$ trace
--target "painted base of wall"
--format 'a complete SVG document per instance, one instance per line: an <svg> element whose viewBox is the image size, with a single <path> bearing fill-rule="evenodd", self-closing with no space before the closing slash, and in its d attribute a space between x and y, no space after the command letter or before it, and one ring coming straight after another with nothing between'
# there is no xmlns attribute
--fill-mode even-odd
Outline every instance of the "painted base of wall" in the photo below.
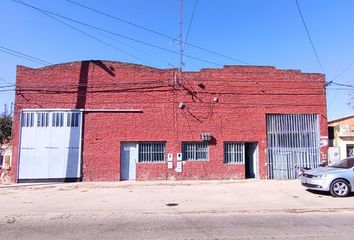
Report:
<svg viewBox="0 0 354 240"><path fill-rule="evenodd" d="M55 182L79 182L83 180L80 178L49 178L47 179L18 179L17 183L38 183Z"/></svg>

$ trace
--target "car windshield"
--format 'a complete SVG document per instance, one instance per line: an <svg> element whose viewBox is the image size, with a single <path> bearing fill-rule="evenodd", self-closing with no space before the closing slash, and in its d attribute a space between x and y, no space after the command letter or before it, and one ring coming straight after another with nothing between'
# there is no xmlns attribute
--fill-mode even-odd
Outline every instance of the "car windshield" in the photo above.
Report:
<svg viewBox="0 0 354 240"><path fill-rule="evenodd" d="M329 165L330 167L339 168L350 168L354 166L354 158L349 158L345 159L337 163L330 165Z"/></svg>

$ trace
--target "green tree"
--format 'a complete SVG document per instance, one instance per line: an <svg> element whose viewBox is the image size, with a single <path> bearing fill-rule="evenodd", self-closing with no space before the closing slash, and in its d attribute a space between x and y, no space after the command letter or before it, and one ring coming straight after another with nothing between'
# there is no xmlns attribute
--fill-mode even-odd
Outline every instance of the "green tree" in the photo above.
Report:
<svg viewBox="0 0 354 240"><path fill-rule="evenodd" d="M0 144L2 144L5 142L10 140L12 127L12 119L11 115L5 113L0 115Z"/></svg>

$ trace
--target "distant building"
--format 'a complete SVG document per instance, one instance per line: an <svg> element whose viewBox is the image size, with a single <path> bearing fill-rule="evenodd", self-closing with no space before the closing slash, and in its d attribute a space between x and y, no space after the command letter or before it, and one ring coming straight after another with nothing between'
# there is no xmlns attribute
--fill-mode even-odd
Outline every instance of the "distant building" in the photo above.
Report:
<svg viewBox="0 0 354 240"><path fill-rule="evenodd" d="M349 116L333 120L328 122L329 136L329 143L328 156L330 162L336 162L343 158L350 157L354 157L354 115Z"/></svg>
<svg viewBox="0 0 354 240"><path fill-rule="evenodd" d="M21 66L17 68L12 170L13 181L22 182L37 181L81 181L158 180L208 179L233 179L256 178L284 179L295 178L299 167L313 167L326 158L327 146L320 140L327 137L325 75L314 73L303 73L298 70L282 70L267 66L227 66L217 69L204 69L194 72L182 72L178 69L158 69L141 65L108 61L80 61L53 65L36 69Z"/></svg>
<svg viewBox="0 0 354 240"><path fill-rule="evenodd" d="M6 184L11 182L11 180L9 172L11 170L10 165L11 167L12 151L12 147L11 143L5 143L1 145L0 146L0 183Z"/></svg>

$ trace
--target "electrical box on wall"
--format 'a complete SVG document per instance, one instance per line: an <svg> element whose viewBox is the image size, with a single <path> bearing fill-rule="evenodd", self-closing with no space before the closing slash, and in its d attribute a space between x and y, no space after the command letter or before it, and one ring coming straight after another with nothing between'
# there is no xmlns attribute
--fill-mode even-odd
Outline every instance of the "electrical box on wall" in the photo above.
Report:
<svg viewBox="0 0 354 240"><path fill-rule="evenodd" d="M182 153L177 153L177 161L182 161Z"/></svg>
<svg viewBox="0 0 354 240"><path fill-rule="evenodd" d="M168 169L173 169L173 154L172 153L168 153L167 163L168 167Z"/></svg>
<svg viewBox="0 0 354 240"><path fill-rule="evenodd" d="M181 161L178 161L175 169L176 172L181 173L182 171L182 167L183 165Z"/></svg>

